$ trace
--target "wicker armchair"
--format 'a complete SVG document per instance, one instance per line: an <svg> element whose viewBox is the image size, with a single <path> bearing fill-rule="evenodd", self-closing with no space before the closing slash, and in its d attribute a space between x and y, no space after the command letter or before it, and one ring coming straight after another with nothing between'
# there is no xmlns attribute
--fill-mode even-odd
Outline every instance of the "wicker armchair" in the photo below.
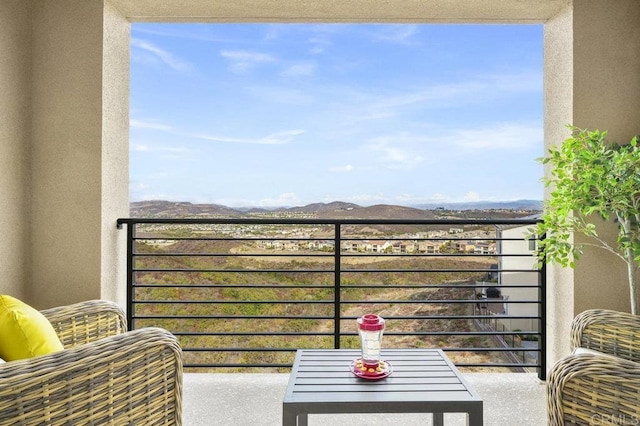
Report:
<svg viewBox="0 0 640 426"><path fill-rule="evenodd" d="M64 351L44 356L0 364L0 425L93 425L102 424L125 425L181 425L182 365L181 349L174 335L160 328L148 328L126 332L126 322L122 311L116 304L105 301L88 301L64 307L49 309L41 312L49 319L65 347Z"/></svg>
<svg viewBox="0 0 640 426"><path fill-rule="evenodd" d="M581 347L609 355L590 354L572 354L558 361L552 368L547 384L548 420L550 426L569 425L620 424L640 424L640 316L608 310L588 310L576 316L572 324L571 344L573 349Z"/></svg>

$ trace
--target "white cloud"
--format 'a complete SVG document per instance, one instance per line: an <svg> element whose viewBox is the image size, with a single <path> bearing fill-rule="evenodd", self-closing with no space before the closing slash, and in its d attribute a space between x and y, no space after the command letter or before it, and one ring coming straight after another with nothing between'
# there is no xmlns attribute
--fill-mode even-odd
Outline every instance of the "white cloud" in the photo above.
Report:
<svg viewBox="0 0 640 426"><path fill-rule="evenodd" d="M205 133L195 133L182 131L166 124L136 120L131 120L129 125L133 128L151 129L161 131L179 136L213 141L218 142L250 144L275 145L290 143L295 137L304 133L304 130L298 129L287 130L273 133L261 137L251 138L242 138L217 135L212 135ZM141 144L132 145L132 150L137 151L149 151L151 147ZM162 149L166 151L177 151L179 148L153 148L157 150Z"/></svg>
<svg viewBox="0 0 640 426"><path fill-rule="evenodd" d="M274 145L278 145L290 143L296 135L297 136L306 132L303 130L290 130L273 133L262 137L254 138L237 138L204 134L183 134L185 136L218 142L249 144Z"/></svg>
<svg viewBox="0 0 640 426"><path fill-rule="evenodd" d="M374 138L370 144L365 145L365 148L371 151L376 152L381 154L380 160L389 168L395 169L408 168L412 168L423 161L425 159L420 155L416 154L409 149L401 146L401 142L405 135L401 135L399 136L383 136Z"/></svg>
<svg viewBox="0 0 640 426"><path fill-rule="evenodd" d="M492 149L503 150L519 150L542 146L543 142L543 128L540 126L535 126L527 124L513 123L503 123L488 127L475 129L461 129L456 131L444 138L444 142L450 143L467 149L482 150Z"/></svg>
<svg viewBox="0 0 640 426"><path fill-rule="evenodd" d="M234 73L241 74L249 71L259 65L276 61L274 56L264 53L244 51L229 51L225 50L220 52L221 56L229 61L229 69Z"/></svg>
<svg viewBox="0 0 640 426"><path fill-rule="evenodd" d="M479 104L508 95L527 94L533 92L542 92L542 78L539 71L523 71L501 74L477 74L472 76L460 77L457 80L445 83L426 85L418 85L401 90L381 92L374 89L367 91L354 92L352 88L346 89L341 92L346 100L345 104L350 112L345 113L354 120L374 120L405 115L409 111L414 110L454 108L462 106Z"/></svg>
<svg viewBox="0 0 640 426"><path fill-rule="evenodd" d="M417 25L398 24L396 25L389 25L376 28L378 29L373 33L373 38L379 41L400 44L417 44L413 36L419 32Z"/></svg>
<svg viewBox="0 0 640 426"><path fill-rule="evenodd" d="M221 31L215 32L216 26L201 25L195 26L192 25L188 27L187 31L183 31L185 27L177 28L170 25L156 25L150 26L137 24L131 26L132 34L140 33L143 34L148 34L156 36L167 37L184 39L202 41L221 43L236 43L244 40L231 38L225 34Z"/></svg>
<svg viewBox="0 0 640 426"><path fill-rule="evenodd" d="M187 159L194 151L184 146L173 146L163 145L156 143L147 143L133 142L130 143L130 152L132 152L159 155L153 158L172 159Z"/></svg>
<svg viewBox="0 0 640 426"><path fill-rule="evenodd" d="M137 38L131 38L131 46L140 49L149 54L171 68L177 71L187 71L191 66L186 62L173 55L173 54L147 41Z"/></svg>
<svg viewBox="0 0 640 426"><path fill-rule="evenodd" d="M150 150L149 146L140 144L131 143L130 146L130 151L141 152L145 152Z"/></svg>
<svg viewBox="0 0 640 426"><path fill-rule="evenodd" d="M463 200L467 202L471 202L480 201L481 199L479 193L472 191L465 193Z"/></svg>
<svg viewBox="0 0 640 426"><path fill-rule="evenodd" d="M307 104L313 101L313 95L308 91L283 87L267 86L251 86L246 90L249 94L257 98L261 101L266 101L283 104Z"/></svg>
<svg viewBox="0 0 640 426"><path fill-rule="evenodd" d="M440 193L435 193L431 195L431 197L427 200L430 202L440 202L447 201L448 199L446 196Z"/></svg>
<svg viewBox="0 0 640 426"><path fill-rule="evenodd" d="M525 92L538 92L542 91L543 76L541 70L534 71L526 70L527 71L501 74L490 74L485 76L486 83L492 87L497 91L504 92L514 92L518 93Z"/></svg>
<svg viewBox="0 0 640 426"><path fill-rule="evenodd" d="M173 127L162 123L152 122L137 120L132 119L130 122L130 128L141 128L159 130L164 131L168 131L173 130Z"/></svg>
<svg viewBox="0 0 640 426"><path fill-rule="evenodd" d="M369 205L382 203L388 201L382 193L377 194L362 194L354 195L349 197L344 201L352 202L356 204L363 205ZM336 201L334 199L330 201Z"/></svg>
<svg viewBox="0 0 640 426"><path fill-rule="evenodd" d="M314 74L316 67L314 63L308 62L300 63L294 64L284 69L280 74L283 77L288 78L293 77L310 76Z"/></svg>
<svg viewBox="0 0 640 426"><path fill-rule="evenodd" d="M292 192L282 193L278 197L274 198L268 198L262 199L258 202L258 206L266 207L289 206L294 206L302 204L300 200L296 194Z"/></svg>
<svg viewBox="0 0 640 426"><path fill-rule="evenodd" d="M309 53L316 55L324 53L326 49L330 47L332 43L326 35L317 35L312 37L308 40L310 47Z"/></svg>
<svg viewBox="0 0 640 426"><path fill-rule="evenodd" d="M350 172L354 170L354 166L350 165L352 164L346 164L348 165L332 167L332 168L329 169L330 172L342 173L346 172Z"/></svg>

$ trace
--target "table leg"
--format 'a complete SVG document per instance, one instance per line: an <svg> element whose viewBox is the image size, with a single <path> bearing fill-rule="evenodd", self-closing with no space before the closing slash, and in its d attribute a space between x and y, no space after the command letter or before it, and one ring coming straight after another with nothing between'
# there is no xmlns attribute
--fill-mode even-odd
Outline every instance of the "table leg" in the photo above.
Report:
<svg viewBox="0 0 640 426"><path fill-rule="evenodd" d="M470 426L483 426L483 407L481 406L477 409L473 410L469 410L468 414L467 415L467 425Z"/></svg>
<svg viewBox="0 0 640 426"><path fill-rule="evenodd" d="M298 421L297 426L308 426L308 417L307 413L303 413L298 415Z"/></svg>
<svg viewBox="0 0 640 426"><path fill-rule="evenodd" d="M433 415L433 425L436 426L444 426L443 413L441 412L434 412Z"/></svg>
<svg viewBox="0 0 640 426"><path fill-rule="evenodd" d="M293 412L283 407L283 416L282 425L285 426L296 426L297 424L297 415Z"/></svg>

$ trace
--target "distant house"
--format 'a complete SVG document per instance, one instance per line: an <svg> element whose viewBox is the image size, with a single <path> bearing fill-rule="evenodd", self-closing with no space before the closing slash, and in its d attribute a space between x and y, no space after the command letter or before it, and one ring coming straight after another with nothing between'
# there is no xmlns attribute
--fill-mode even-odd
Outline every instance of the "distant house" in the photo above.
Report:
<svg viewBox="0 0 640 426"><path fill-rule="evenodd" d="M478 241L474 242L474 253L477 254L495 254L496 252L496 243L491 241Z"/></svg>
<svg viewBox="0 0 640 426"><path fill-rule="evenodd" d="M439 242L429 241L420 241L418 244L418 252L421 253L433 254L440 253L440 248L441 244Z"/></svg>
<svg viewBox="0 0 640 426"><path fill-rule="evenodd" d="M436 230L438 231L431 231L427 233L427 236L430 238L436 238L443 237L447 236L447 232L440 230Z"/></svg>
<svg viewBox="0 0 640 426"><path fill-rule="evenodd" d="M392 252L395 253L412 253L416 251L416 243L412 241L398 241L393 244Z"/></svg>
<svg viewBox="0 0 640 426"><path fill-rule="evenodd" d="M459 252L464 253L474 253L475 251L475 245L472 241L456 240L458 241L453 241L452 244L453 248Z"/></svg>
<svg viewBox="0 0 640 426"><path fill-rule="evenodd" d="M342 251L349 252L358 252L358 250L360 246L360 242L358 241L343 241L342 245L341 247Z"/></svg>
<svg viewBox="0 0 640 426"><path fill-rule="evenodd" d="M383 253L392 245L387 241L372 241L371 244L371 251L375 253Z"/></svg>
<svg viewBox="0 0 640 426"><path fill-rule="evenodd" d="M296 241L286 241L283 245L283 249L287 251L298 251L300 247L298 242Z"/></svg>

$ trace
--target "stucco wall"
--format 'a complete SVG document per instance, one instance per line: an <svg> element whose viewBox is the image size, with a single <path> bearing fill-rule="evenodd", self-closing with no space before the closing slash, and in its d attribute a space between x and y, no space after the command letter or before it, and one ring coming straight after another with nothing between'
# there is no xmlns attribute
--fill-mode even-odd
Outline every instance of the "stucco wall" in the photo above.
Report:
<svg viewBox="0 0 640 426"><path fill-rule="evenodd" d="M569 6L544 24L544 74L545 122L544 127L545 149L560 143L569 136L570 132L565 126L573 122L573 24L572 7ZM549 265L547 269L547 339L548 359L550 363L570 352L569 333L570 324L574 316L574 308L572 302L574 298L574 273L572 269ZM550 188L545 188L545 199L548 195ZM545 173L550 173L547 167Z"/></svg>
<svg viewBox="0 0 640 426"><path fill-rule="evenodd" d="M32 278L28 296L31 303L40 308L100 297L101 263L101 242L102 128L103 2L95 0L35 0L33 22L33 90L31 191L32 195L31 248L31 264Z"/></svg>
<svg viewBox="0 0 640 426"><path fill-rule="evenodd" d="M101 252L101 297L118 302L123 308L126 302L126 231L116 229L117 218L129 217L129 74L130 24L111 4L106 4L104 11L104 26L103 41L104 51L102 97L103 125L102 132L102 164L101 231L102 237Z"/></svg>
<svg viewBox="0 0 640 426"><path fill-rule="evenodd" d="M545 24L545 146L559 144L570 135L564 125L571 124L585 128L607 130L612 139L624 142L639 132L640 114L640 53L640 29L636 26L640 15L640 3L636 0L621 0L614 3L604 0L575 0L572 4ZM630 308L624 263L598 249L588 249L577 263L575 270L550 266L548 276L548 358L551 362L569 352L569 325L575 314L591 308L605 308L629 311ZM598 226L609 241L615 242L615 227L599 222ZM585 239L577 234L574 239L578 244Z"/></svg>
<svg viewBox="0 0 640 426"><path fill-rule="evenodd" d="M22 0L8 0L0 2L0 172L0 293L12 295L19 298L25 297L27 284L29 279L28 257L29 225L29 152L30 130L30 49L31 45L30 26L31 9L29 3Z"/></svg>
<svg viewBox="0 0 640 426"><path fill-rule="evenodd" d="M640 29L637 24L640 19L640 3L636 0L615 1L615 8L607 1L576 1L573 16L575 37L573 46L574 72L574 125L593 129L608 130L611 141L628 142L632 136L640 133L640 44ZM625 263L602 250L594 249L587 252L575 272L575 295L574 304L576 313L592 307L601 307L629 311L630 307ZM600 229L615 244L616 227L598 224ZM581 236L575 236L577 242L584 240Z"/></svg>

